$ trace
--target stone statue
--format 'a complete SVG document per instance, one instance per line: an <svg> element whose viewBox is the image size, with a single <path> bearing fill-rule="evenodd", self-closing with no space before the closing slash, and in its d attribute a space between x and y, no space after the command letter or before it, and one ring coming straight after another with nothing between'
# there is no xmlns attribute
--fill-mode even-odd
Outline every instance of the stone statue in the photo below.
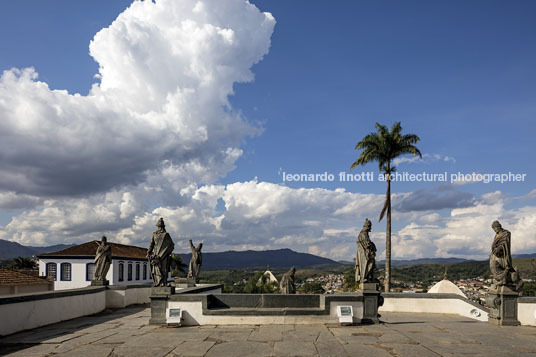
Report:
<svg viewBox="0 0 536 357"><path fill-rule="evenodd" d="M281 294L294 294L296 293L295 280L294 276L295 274L296 269L297 268L293 267L291 269L282 276L280 284L280 290Z"/></svg>
<svg viewBox="0 0 536 357"><path fill-rule="evenodd" d="M201 251L202 247L202 243L199 243L198 247L196 248L193 244L192 240L189 240L191 250L192 254L191 259L189 265L189 270L187 278L191 279L195 279L196 283L197 281L202 263L202 255Z"/></svg>
<svg viewBox="0 0 536 357"><path fill-rule="evenodd" d="M102 236L101 241L98 245L94 261L96 266L95 267L95 274L93 280L98 281L106 281L106 276L110 267L112 260L112 256L111 245L107 244L107 240L106 236Z"/></svg>
<svg viewBox="0 0 536 357"><path fill-rule="evenodd" d="M157 223L157 230L152 235L149 247L148 248L147 256L151 267L151 273L153 280L153 287L166 287L167 285L168 274L170 270L171 260L171 254L174 248L174 244L169 234L166 231L164 221L161 217Z"/></svg>
<svg viewBox="0 0 536 357"><path fill-rule="evenodd" d="M498 221L494 221L491 226L496 233L492 244L490 258L490 268L493 278L493 282L497 287L509 285L512 291L521 292L523 284L518 271L512 266L511 249L511 233L507 230L503 229L501 225Z"/></svg>
<svg viewBox="0 0 536 357"><path fill-rule="evenodd" d="M376 245L369 239L369 234L372 225L370 220L366 219L365 220L363 227L357 238L357 245L355 281L359 283L376 283L379 281L375 278L376 268L375 262L376 250Z"/></svg>

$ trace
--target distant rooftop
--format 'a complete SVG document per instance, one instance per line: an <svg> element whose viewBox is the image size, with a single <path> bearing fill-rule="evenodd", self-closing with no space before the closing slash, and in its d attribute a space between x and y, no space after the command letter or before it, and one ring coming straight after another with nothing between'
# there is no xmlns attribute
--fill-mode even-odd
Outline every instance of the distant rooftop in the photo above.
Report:
<svg viewBox="0 0 536 357"><path fill-rule="evenodd" d="M46 279L33 276L34 275L27 274L12 270L3 268L0 268L0 285L6 285L10 286L17 285L40 284L50 284Z"/></svg>
<svg viewBox="0 0 536 357"><path fill-rule="evenodd" d="M39 254L35 256L39 258L80 257L93 257L95 256L99 241L96 240L74 246L55 252ZM147 249L145 248L114 243L107 243L111 246L112 258L132 258L145 259L147 254Z"/></svg>
<svg viewBox="0 0 536 357"><path fill-rule="evenodd" d="M404 356L457 356L461 355L514 356L529 355L536 352L536 328L523 326L511 327L501 327L451 314L401 313L383 313L381 319L385 322L379 325L348 326L330 325L258 325L202 326L170 328L148 324L151 309L141 306L112 310L10 335L0 339L0 350L6 354L22 355L117 356L271 356L368 356L381 357Z"/></svg>

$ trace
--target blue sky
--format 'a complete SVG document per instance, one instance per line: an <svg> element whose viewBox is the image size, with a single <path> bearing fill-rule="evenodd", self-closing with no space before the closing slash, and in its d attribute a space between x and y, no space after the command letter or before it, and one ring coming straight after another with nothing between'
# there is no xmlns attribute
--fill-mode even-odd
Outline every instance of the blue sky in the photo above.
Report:
<svg viewBox="0 0 536 357"><path fill-rule="evenodd" d="M263 12L270 12L276 20L268 53L259 53L262 60L252 66L254 82L234 83L234 95L229 96L231 111L263 130L255 136L242 135L237 146L244 151L230 166L210 179L189 180L199 185L230 185L255 179L261 183L281 184L281 173L337 173L348 170L358 154L353 148L359 139L373 130L375 121L389 125L400 120L405 132L418 134L422 140L418 145L425 158L420 162L399 164L399 171L439 173L516 173L528 175L523 183L478 183L446 188L437 183L395 183L393 192L402 194L421 193L431 206L394 222L396 230L409 226L422 214L449 217L456 208L478 207L479 202L493 200L482 196L499 191L503 211L492 213L521 226L524 207L532 213L535 184L534 145L536 81L535 3L531 1L413 1L351 2L258 0L251 2ZM88 44L100 29L108 27L131 1L54 2L18 1L0 3L0 69L33 67L50 89L63 89L86 96L96 80L100 65L88 54ZM386 183L341 183L336 179L332 182L301 182L285 183L290 188L324 188L331 192L340 187L351 193L384 195ZM47 194L30 193L41 202L35 206L13 205L2 210L0 224L7 226L12 218L32 210L42 211ZM145 207L122 226L84 227L84 232L73 229L79 239L104 228L111 232L121 232L149 210ZM39 238L23 239L24 233L7 229L3 238L38 244L49 243L51 233L32 227L40 233ZM230 238L228 244L214 243L213 248L264 247L259 241L242 243ZM90 196L86 191L59 195L75 199ZM149 206L154 208L171 206L156 199ZM375 163L356 170L378 172ZM338 228L345 229L356 224L352 217ZM536 248L536 236L527 232L530 246ZM443 250L430 250L418 254L441 255ZM434 200L447 200L444 206L434 206ZM4 188L5 192L19 192L13 188ZM106 189L121 187L119 182ZM275 242L283 238L274 233ZM318 253L331 254L319 248Z"/></svg>

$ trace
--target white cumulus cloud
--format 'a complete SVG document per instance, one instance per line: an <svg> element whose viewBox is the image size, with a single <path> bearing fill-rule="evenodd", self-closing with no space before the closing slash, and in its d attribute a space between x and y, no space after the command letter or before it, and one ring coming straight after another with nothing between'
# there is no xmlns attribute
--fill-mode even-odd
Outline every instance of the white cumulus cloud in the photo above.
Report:
<svg viewBox="0 0 536 357"><path fill-rule="evenodd" d="M90 53L99 66L100 83L95 83L87 97L61 90L51 90L47 84L38 80L38 75L33 68L4 70L0 81L0 191L42 197L81 195L106 192L127 185L135 185L148 181L147 176L167 175L171 169L183 183L208 181L227 173L241 154L239 146L244 137L257 134L259 130L229 106L228 96L233 94L233 83L252 81L251 66L261 60L268 51L275 21L270 14L261 12L249 2L242 0L160 0L154 3L150 1L136 1L109 26L96 34L90 45Z"/></svg>

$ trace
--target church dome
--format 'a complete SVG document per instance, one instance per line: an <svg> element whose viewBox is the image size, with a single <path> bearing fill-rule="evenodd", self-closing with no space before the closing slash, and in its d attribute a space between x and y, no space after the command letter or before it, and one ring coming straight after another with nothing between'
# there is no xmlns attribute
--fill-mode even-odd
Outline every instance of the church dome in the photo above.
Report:
<svg viewBox="0 0 536 357"><path fill-rule="evenodd" d="M264 277L265 275L267 279L266 280L271 283L278 284L278 280L276 278L270 270L266 270L263 275ZM258 279L258 284L261 284L262 282L262 277Z"/></svg>
<svg viewBox="0 0 536 357"><path fill-rule="evenodd" d="M428 292L429 293L448 293L457 294L461 296L466 297L465 295L455 284L448 280L444 279L434 285Z"/></svg>

